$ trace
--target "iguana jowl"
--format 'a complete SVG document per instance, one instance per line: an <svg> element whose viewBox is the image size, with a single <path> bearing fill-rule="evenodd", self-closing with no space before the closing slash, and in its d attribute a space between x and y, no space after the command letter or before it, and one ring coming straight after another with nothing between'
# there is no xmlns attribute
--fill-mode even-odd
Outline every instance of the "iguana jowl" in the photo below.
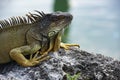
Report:
<svg viewBox="0 0 120 80"><path fill-rule="evenodd" d="M64 12L58 12L50 13L46 14L42 12L36 11L38 13L34 14L30 14L32 13L26 14L27 17L13 17L8 20L6 20L0 21L1 28L0 31L0 64L9 62L12 60L14 60L19 64L23 66L34 66L40 63L40 62L49 58L48 53L48 52L52 51L56 51L61 47L67 49L71 46L80 46L76 44L67 44L61 43L61 36L64 28L71 22L72 18L73 18L71 14ZM30 59L26 59L25 56L26 55L31 55ZM38 55L40 53L36 53L39 49L41 55L39 58ZM35 53L34 57L31 56Z"/></svg>

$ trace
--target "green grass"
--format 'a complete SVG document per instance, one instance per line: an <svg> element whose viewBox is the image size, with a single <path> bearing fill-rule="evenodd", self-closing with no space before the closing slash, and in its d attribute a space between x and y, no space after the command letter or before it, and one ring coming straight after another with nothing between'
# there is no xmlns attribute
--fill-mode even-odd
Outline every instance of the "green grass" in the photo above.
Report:
<svg viewBox="0 0 120 80"><path fill-rule="evenodd" d="M67 78L67 80L78 80L78 79L80 75L80 73L78 73L72 76L70 74L66 74Z"/></svg>

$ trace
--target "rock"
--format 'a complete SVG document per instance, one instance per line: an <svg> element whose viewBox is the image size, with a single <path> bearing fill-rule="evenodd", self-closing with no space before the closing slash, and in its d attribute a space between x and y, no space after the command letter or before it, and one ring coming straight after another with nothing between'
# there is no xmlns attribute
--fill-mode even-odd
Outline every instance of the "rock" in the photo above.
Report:
<svg viewBox="0 0 120 80"><path fill-rule="evenodd" d="M41 63L37 66L33 67L25 67L27 68L18 65L16 62L12 62L4 65L0 65L0 80L67 80L66 76L66 72L67 73L71 75L74 75L78 73L80 73L79 79L77 80L120 80L120 61L114 60L114 59L110 57L106 57L100 54L95 54L89 53L85 51L83 51L78 48L70 48L70 50L63 51L65 50L61 49L57 52L52 52L49 54L51 57L52 58L48 60Z"/></svg>

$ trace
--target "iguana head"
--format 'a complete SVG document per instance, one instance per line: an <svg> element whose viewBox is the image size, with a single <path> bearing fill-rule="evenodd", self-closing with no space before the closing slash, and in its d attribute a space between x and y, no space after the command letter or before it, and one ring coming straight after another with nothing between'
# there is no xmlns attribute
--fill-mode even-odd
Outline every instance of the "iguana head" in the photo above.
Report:
<svg viewBox="0 0 120 80"><path fill-rule="evenodd" d="M42 33L45 32L43 33L49 36L53 36L66 27L68 26L66 25L69 25L73 17L72 15L66 12L53 12L55 13L45 14L41 20L36 24L38 24L37 27L38 25L40 29L40 33L42 29Z"/></svg>

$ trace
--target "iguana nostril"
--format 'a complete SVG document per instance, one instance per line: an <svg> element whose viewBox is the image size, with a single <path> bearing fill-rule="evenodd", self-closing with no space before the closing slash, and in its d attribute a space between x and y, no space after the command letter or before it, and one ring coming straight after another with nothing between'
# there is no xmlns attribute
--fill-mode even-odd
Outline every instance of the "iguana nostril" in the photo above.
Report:
<svg viewBox="0 0 120 80"><path fill-rule="evenodd" d="M74 18L73 17L70 13L67 17L66 15L66 19L69 21L70 21Z"/></svg>
<svg viewBox="0 0 120 80"><path fill-rule="evenodd" d="M69 17L72 21L73 17L70 13Z"/></svg>

